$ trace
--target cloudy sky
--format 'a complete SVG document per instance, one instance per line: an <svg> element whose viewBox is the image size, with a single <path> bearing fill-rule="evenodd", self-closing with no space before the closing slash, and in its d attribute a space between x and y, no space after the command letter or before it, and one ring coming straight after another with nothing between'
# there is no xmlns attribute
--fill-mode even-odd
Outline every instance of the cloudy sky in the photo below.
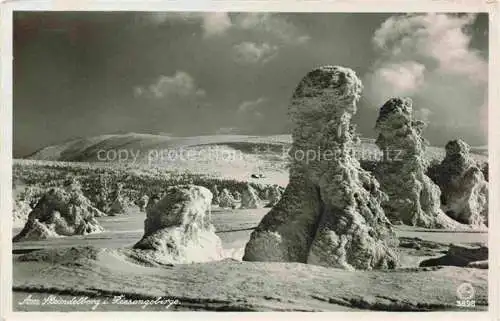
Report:
<svg viewBox="0 0 500 321"><path fill-rule="evenodd" d="M139 132L178 135L231 134L279 134L288 132L287 105L297 83L312 68L325 64L349 66L356 71L365 87L356 118L362 136L374 137L373 128L380 105L392 96L407 96L413 98L415 114L418 118L429 121L425 134L432 144L441 145L452 138L461 137L475 145L485 144L487 129L487 99L488 19L486 14L449 15L439 14L416 15L371 13L346 14L342 13L272 14L266 13L140 13L16 12L14 19L14 156L23 156L44 146L79 137L113 133Z"/></svg>

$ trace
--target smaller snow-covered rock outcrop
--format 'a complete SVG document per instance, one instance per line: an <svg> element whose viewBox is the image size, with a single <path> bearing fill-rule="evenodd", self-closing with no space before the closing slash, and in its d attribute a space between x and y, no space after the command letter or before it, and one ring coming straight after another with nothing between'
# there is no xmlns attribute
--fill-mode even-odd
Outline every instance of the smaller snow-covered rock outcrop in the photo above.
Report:
<svg viewBox="0 0 500 321"><path fill-rule="evenodd" d="M470 146L462 140L459 139L448 142L446 146L446 156L439 166L434 171L435 175L434 179L442 190L441 201L441 207L446 214L456 220L464 224L468 224L475 227L483 227L488 225L488 183L484 177L481 167L477 163L470 155Z"/></svg>
<svg viewBox="0 0 500 321"><path fill-rule="evenodd" d="M115 215L124 214L131 205L129 201L123 194L123 184L119 183L116 190L114 194L113 200L110 206L109 211L109 215Z"/></svg>
<svg viewBox="0 0 500 321"><path fill-rule="evenodd" d="M253 187L248 184L246 184L241 196L241 208L252 209L258 208L258 205L260 200L257 192Z"/></svg>
<svg viewBox="0 0 500 321"><path fill-rule="evenodd" d="M436 266L442 265L443 266L476 267L477 268L487 268L488 254L488 247L483 245L481 246L473 246L459 245L451 244L447 254L443 256L438 258L434 258L422 261L420 264L421 267Z"/></svg>
<svg viewBox="0 0 500 321"><path fill-rule="evenodd" d="M211 222L210 210L212 199L212 194L207 188L193 185L181 185L168 188L165 196L153 205L148 208L144 229L144 235L140 241L134 245L134 256L140 260L160 264L201 262L221 259L223 255L221 241L215 233L215 229Z"/></svg>
<svg viewBox="0 0 500 321"><path fill-rule="evenodd" d="M53 188L43 195L29 215L26 224L20 233L13 238L13 242L24 240L38 240L61 236L82 235L105 231L95 218L104 214L92 206L90 201L82 194L80 189L72 186L67 186L67 189Z"/></svg>
<svg viewBox="0 0 500 321"><path fill-rule="evenodd" d="M224 208L232 208L232 209L236 208L236 201L228 190L224 188L221 192L219 196L219 207Z"/></svg>
<svg viewBox="0 0 500 321"><path fill-rule="evenodd" d="M376 124L376 128L379 133L376 144L383 152L384 157L379 163L375 170L376 176L380 183L381 188L389 197L382 204L388 218L394 222L400 221L408 225L430 228L458 228L462 225L446 216L440 207L440 189L426 174L427 162L424 156L426 142L422 136L423 122L412 119L412 101L408 98L392 98L382 106Z"/></svg>

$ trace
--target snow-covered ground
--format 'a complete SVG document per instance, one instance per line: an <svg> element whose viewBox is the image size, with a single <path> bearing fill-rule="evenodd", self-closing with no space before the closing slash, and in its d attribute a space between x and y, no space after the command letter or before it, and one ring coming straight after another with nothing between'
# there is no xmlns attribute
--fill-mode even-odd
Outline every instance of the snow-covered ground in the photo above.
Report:
<svg viewBox="0 0 500 321"><path fill-rule="evenodd" d="M351 272L296 263L274 263L240 262L244 248L252 230L269 209L262 208L249 210L221 210L214 208L212 217L226 254L226 259L218 262L183 265L177 265L167 268L154 268L141 266L128 261L119 249L131 246L142 237L145 214L135 210L122 216L98 218L107 231L103 233L46 240L14 243L14 306L15 310L30 311L91 311L90 305L17 305L29 295L35 298L46 298L52 295L68 300L75 296L86 296L103 301L122 294L131 299L151 299L159 296L177 298L180 303L168 309L173 310L256 310L347 311L364 309L387 310L462 310L455 306L455 288L463 282L473 283L476 293L476 310L487 310L487 270L453 267L431 268L417 268L419 262L430 257L441 256L449 243L487 243L487 232L454 232L418 229L407 227L396 227L396 232L400 239L419 239L432 242L433 247L419 250L401 249L401 268L393 271L365 271ZM50 251L89 246L100 253L96 259L87 259L83 254L67 261L50 261L42 254L34 261L20 262L16 259L23 253L31 252L36 249L45 249ZM141 306L116 304L101 304L96 310L105 311L142 310ZM145 310L165 310L165 305L149 305Z"/></svg>
<svg viewBox="0 0 500 321"><path fill-rule="evenodd" d="M133 208L129 213L118 216L101 217L97 219L105 229L104 233L91 234L83 236L73 236L37 241L26 241L13 243L13 253L19 253L35 249L45 249L61 247L84 246L93 246L99 248L119 248L132 246L143 236L145 213ZM244 247L254 227L256 227L262 218L269 210L268 208L228 210L215 207L212 211L212 219L218 235L221 239L228 258L241 259ZM412 238L417 237L421 239L444 244L455 243L487 243L487 231L466 231L462 232L438 230L429 230L411 227L397 226L395 229L398 236ZM16 226L13 230L13 235L17 234L22 228Z"/></svg>
<svg viewBox="0 0 500 321"><path fill-rule="evenodd" d="M253 231L269 208L227 210L213 207L212 220L223 243L225 257L223 261L165 267L147 267L128 261L122 250L135 244L143 235L145 214L134 208L120 216L97 218L106 231L102 233L37 241L13 242L14 278L14 310L68 311L73 310L90 311L91 307L83 305L18 305L29 295L40 298L46 298L52 295L69 299L74 296L87 296L94 299L107 300L115 295L124 294L127 298L146 299L160 296L178 299L181 303L168 309L175 310L249 310L349 311L362 309L381 310L464 310L456 305L456 288L464 282L472 284L475 290L476 310L487 310L488 270L472 268L446 267L418 268L419 263L428 258L442 256L450 244L475 244L487 242L487 231L445 231L396 226L395 231L401 242L415 242L415 247L399 247L401 267L391 271L361 271L351 272L297 263L242 262L244 247ZM287 162L282 156L283 148L292 142L289 135L263 137L234 135L177 138L165 136L129 134L102 136L74 141L44 149L31 156L32 160L16 160L14 164L14 198L28 186L22 179L32 180L34 185L41 189L40 180L54 183L68 172L78 175L96 174L100 169L110 167L123 179L128 179L127 175L150 175L155 179L171 179L174 172L185 172L223 179L287 186L288 178ZM178 150L182 148L201 153L213 149L222 154L242 152L244 157L229 162L225 160L174 159L148 164L148 153L152 150L170 149ZM95 161L99 150L108 151L121 149L140 153L135 161ZM102 304L96 310L143 310L140 306ZM70 252L70 259L51 261L48 252L61 251L65 257L69 248L79 248ZM444 154L444 149L431 147L427 155L429 159L440 159ZM364 139L362 146L368 151L376 149L372 141ZM19 262L19 256L34 252L34 258ZM165 310L165 305L150 305L145 310ZM13 228L13 235L17 234L23 226L18 224ZM253 173L262 173L264 178L251 178ZM484 155L475 155L476 159L487 160ZM88 257L82 247L95 254ZM148 183L137 178L135 182Z"/></svg>

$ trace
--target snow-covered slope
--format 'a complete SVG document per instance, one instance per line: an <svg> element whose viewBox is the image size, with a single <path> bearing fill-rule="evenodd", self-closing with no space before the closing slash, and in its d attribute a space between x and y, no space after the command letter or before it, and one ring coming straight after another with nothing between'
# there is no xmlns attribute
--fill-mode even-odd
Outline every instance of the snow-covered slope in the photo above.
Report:
<svg viewBox="0 0 500 321"><path fill-rule="evenodd" d="M161 168L170 170L204 174L212 174L228 178L247 180L255 173L263 173L265 177L258 180L263 183L271 183L286 184L288 179L288 150L292 141L291 135L258 136L238 135L224 135L177 137L146 134L130 133L119 135L106 135L84 138L46 147L29 156L28 159L35 160L95 163L113 165L118 164L132 166ZM376 161L382 156L380 151L372 139L365 138L356 152L359 159L367 161ZM436 147L429 147L426 152L428 159L442 159L444 155L444 148ZM483 153L474 156L481 161L487 161L487 156Z"/></svg>

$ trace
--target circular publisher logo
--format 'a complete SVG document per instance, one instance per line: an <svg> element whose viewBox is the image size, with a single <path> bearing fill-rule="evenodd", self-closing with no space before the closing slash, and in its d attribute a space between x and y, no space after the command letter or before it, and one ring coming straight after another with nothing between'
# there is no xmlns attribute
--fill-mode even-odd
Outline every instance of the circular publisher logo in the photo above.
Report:
<svg viewBox="0 0 500 321"><path fill-rule="evenodd" d="M475 292L473 286L469 283L463 283L457 287L457 297L461 300L471 300L474 296Z"/></svg>

